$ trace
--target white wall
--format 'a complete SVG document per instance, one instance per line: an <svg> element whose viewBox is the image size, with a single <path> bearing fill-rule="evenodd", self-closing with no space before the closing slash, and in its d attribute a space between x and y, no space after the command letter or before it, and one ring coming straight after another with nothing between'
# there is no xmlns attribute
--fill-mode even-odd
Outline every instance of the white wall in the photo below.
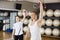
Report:
<svg viewBox="0 0 60 40"><path fill-rule="evenodd" d="M60 0L43 0L45 4L46 3L49 3L60 2ZM38 3L40 0L25 0L27 1L34 2Z"/></svg>
<svg viewBox="0 0 60 40"><path fill-rule="evenodd" d="M34 2L38 2L40 0L29 0L27 1L32 1L30 2L20 2L22 1L18 2L12 2L4 1L0 1L0 8L6 8L11 9L15 9L15 4L18 3L22 4L22 9L26 9L32 11L33 9L33 4L35 3L31 3ZM45 3L51 3L56 2L60 2L60 0L44 0Z"/></svg>
<svg viewBox="0 0 60 40"><path fill-rule="evenodd" d="M26 1L38 3L40 0L0 0L3 1ZM45 4L46 3L49 3L60 2L60 0L43 0Z"/></svg>
<svg viewBox="0 0 60 40"><path fill-rule="evenodd" d="M4 1L0 1L0 8L6 8L11 9L15 9L15 4L18 3L22 4L22 9L33 10L33 3L27 2L12 2Z"/></svg>
<svg viewBox="0 0 60 40"><path fill-rule="evenodd" d="M45 3L51 3L60 2L60 0L44 0Z"/></svg>
<svg viewBox="0 0 60 40"><path fill-rule="evenodd" d="M14 4L12 2L8 2L0 1L0 8L9 8L7 9L11 8L9 9L14 9Z"/></svg>

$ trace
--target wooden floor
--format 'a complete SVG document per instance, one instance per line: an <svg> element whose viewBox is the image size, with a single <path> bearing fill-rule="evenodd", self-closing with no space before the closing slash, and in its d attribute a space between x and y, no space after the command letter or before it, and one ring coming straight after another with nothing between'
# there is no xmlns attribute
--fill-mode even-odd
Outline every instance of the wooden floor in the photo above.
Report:
<svg viewBox="0 0 60 40"><path fill-rule="evenodd" d="M10 39L11 40L11 33L4 32L0 31L0 40L9 40ZM43 40L60 40L60 38L56 38L50 37L43 36L42 39ZM29 39L30 38L26 39L29 40Z"/></svg>
<svg viewBox="0 0 60 40"><path fill-rule="evenodd" d="M0 40L6 40L11 38L11 33L4 32L0 31Z"/></svg>

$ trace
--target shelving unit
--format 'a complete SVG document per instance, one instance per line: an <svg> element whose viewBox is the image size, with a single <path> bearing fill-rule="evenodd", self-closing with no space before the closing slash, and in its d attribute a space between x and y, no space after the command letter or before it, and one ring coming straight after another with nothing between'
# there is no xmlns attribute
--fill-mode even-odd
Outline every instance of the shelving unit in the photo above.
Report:
<svg viewBox="0 0 60 40"><path fill-rule="evenodd" d="M14 14L14 13L17 14L18 10L15 10L15 9L5 9L5 8L0 8L0 12L2 14L3 13L3 15L2 16L0 16L1 18L0 20L2 20L4 25L3 25L3 31L6 31L7 29L13 29L11 28L12 26L11 26L11 21L13 21L13 20L11 20L11 14ZM4 14L5 12L8 13L4 16ZM8 18L8 23L6 22ZM12 18L16 16L12 15L13 16ZM10 25L7 27L7 25ZM8 14L8 15L7 15ZM15 20L15 19L14 20ZM3 20L4 20L4 21ZM13 25L13 24L12 25Z"/></svg>
<svg viewBox="0 0 60 40"><path fill-rule="evenodd" d="M60 3L49 3L45 4L46 6L45 12L46 11L50 9L52 9L54 12L56 9L60 10ZM60 33L59 36L54 36L53 34L49 35L46 35L45 32L42 36L42 39L45 40L60 40ZM60 32L60 25L56 27L57 26L51 25L53 26L47 26L46 24L42 26L44 29L50 28L53 32L53 29L57 28L57 30L58 28ZM60 17L56 17L53 15L52 17L48 17L47 15L42 18L46 20L48 19L51 19L52 21L56 20L56 19L60 21ZM47 31L48 31L48 30L47 29Z"/></svg>

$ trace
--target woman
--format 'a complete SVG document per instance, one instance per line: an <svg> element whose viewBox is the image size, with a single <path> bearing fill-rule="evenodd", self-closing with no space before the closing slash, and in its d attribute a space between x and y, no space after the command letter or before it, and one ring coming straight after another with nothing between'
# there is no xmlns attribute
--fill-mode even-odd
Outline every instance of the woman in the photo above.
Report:
<svg viewBox="0 0 60 40"><path fill-rule="evenodd" d="M25 40L27 40L26 37L27 39L28 35L30 36L30 40L41 40L41 36L40 29L43 17L43 5L41 1L40 2L40 13L39 17L40 16L38 21L37 19L37 13L36 12L32 12L31 19L30 23L29 24L28 31L27 31Z"/></svg>

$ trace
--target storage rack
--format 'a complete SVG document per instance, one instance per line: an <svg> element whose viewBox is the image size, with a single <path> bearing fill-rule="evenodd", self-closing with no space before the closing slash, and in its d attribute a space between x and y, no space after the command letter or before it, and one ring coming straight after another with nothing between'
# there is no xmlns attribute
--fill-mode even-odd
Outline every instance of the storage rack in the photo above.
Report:
<svg viewBox="0 0 60 40"><path fill-rule="evenodd" d="M60 3L47 3L45 4L46 6L45 12L46 11L49 9L52 9L54 12L57 8L58 9L60 10ZM60 17L56 17L54 16L50 17L46 16L42 19L46 19L44 20L49 19L56 20L54 19L60 20ZM41 26L46 29L47 28L51 28L52 29L56 28L60 30L60 26L58 27L56 27L52 25L53 26L49 26L43 25L45 26ZM44 34L42 36L55 38L59 38L60 40L60 33L59 36L54 36L52 35L48 36Z"/></svg>
<svg viewBox="0 0 60 40"><path fill-rule="evenodd" d="M10 20L11 21L13 20L10 19L11 15L10 17L11 13L16 12L16 14L19 10L14 9L10 9L0 8L0 14L2 12L4 15L4 12L7 12L8 15L6 16L0 16L2 19L0 19L1 20L9 19L9 23L2 23L4 24L3 27L5 24L9 24L9 28L8 29L12 28L11 27L10 23L11 24ZM6 29L2 31L4 31L8 30L5 28Z"/></svg>

